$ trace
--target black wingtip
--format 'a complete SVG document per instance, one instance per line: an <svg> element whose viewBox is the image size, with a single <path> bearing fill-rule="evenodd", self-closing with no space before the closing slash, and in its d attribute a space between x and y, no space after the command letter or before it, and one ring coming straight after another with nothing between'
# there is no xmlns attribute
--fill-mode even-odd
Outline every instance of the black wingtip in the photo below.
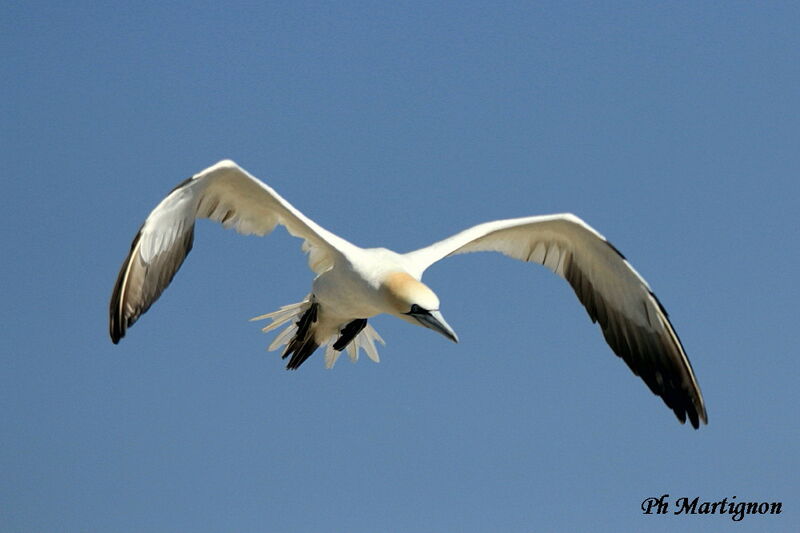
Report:
<svg viewBox="0 0 800 533"><path fill-rule="evenodd" d="M687 419L694 430L698 430L702 425L706 425L708 421L704 406L699 407L689 398L682 397L676 389L670 394L662 395L662 399L667 406L672 410L681 424L685 424Z"/></svg>
<svg viewBox="0 0 800 533"><path fill-rule="evenodd" d="M142 230L144 226L143 224L137 232L132 242L128 253L120 269L116 278L109 305L109 331L112 342L116 345L125 336L126 330L126 318L122 312L121 299L123 298L122 289L130 263L137 245L142 235Z"/></svg>
<svg viewBox="0 0 800 533"><path fill-rule="evenodd" d="M109 333L111 340L114 345L117 345L121 339L125 336L126 330L123 322L125 319L119 311L119 304L118 287L115 287L114 295L110 303Z"/></svg>
<svg viewBox="0 0 800 533"><path fill-rule="evenodd" d="M698 413L694 410L690 409L687 411L688 417L689 419L691 424L694 429L699 429L699 420Z"/></svg>
<svg viewBox="0 0 800 533"><path fill-rule="evenodd" d="M112 307L109 334L112 342L115 345L119 344L120 340L126 335L126 328L124 324L125 317L115 313ZM112 301L112 306L115 304Z"/></svg>

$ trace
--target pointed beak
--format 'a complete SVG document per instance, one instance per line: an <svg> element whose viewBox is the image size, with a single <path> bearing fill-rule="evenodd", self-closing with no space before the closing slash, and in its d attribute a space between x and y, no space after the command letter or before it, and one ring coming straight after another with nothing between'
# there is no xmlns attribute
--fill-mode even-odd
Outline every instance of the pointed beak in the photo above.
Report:
<svg viewBox="0 0 800 533"><path fill-rule="evenodd" d="M446 321L440 312L437 310L424 313L417 313L411 314L420 324L441 334L454 342L458 343L458 337L456 334Z"/></svg>

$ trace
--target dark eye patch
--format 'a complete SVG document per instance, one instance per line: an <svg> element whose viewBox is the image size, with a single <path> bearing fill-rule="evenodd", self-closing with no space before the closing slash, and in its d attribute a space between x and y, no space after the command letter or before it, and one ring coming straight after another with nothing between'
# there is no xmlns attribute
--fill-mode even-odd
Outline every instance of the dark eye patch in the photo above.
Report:
<svg viewBox="0 0 800 533"><path fill-rule="evenodd" d="M424 314L429 314L429 311L423 308L416 304L412 304L410 311L406 314L412 315L419 314L426 315Z"/></svg>

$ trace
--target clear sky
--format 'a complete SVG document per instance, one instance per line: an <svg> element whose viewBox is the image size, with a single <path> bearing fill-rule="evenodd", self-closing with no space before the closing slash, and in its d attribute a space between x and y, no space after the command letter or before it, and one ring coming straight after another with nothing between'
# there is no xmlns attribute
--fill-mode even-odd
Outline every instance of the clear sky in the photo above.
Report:
<svg viewBox="0 0 800 533"><path fill-rule="evenodd" d="M800 143L800 9L796 2L401 2L146 2L116 3L8 1L0 7L0 71L3 183L0 337L0 532L274 532L795 531L800 521L797 301ZM291 373L250 318L302 299L313 280L296 241L280 229L267 238L243 237L206 222L198 224L194 250L161 300L114 347L107 334L107 307L112 285L132 239L149 210L178 182L222 158L233 158L325 227L358 244L408 251L486 220L566 211L578 214L611 240L653 286L683 340L707 402L710 424L696 431L684 425L614 356L566 283L540 267L489 254L464 255L433 266L424 279L442 299L442 311L462 339L458 346L431 332L385 316L371 322L387 342L380 364L342 360L328 372L319 354ZM781 516L748 516L735 525L728 516L643 516L640 502L665 493L705 500L782 501Z"/></svg>

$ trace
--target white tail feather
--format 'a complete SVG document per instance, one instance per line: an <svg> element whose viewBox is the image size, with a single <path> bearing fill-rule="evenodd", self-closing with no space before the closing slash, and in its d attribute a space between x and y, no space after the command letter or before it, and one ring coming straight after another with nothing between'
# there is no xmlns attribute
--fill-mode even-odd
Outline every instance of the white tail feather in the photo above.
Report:
<svg viewBox="0 0 800 533"><path fill-rule="evenodd" d="M293 323L276 336L272 343L268 346L268 351L273 351L282 346L287 344L291 339L297 332L297 325Z"/></svg>
<svg viewBox="0 0 800 533"><path fill-rule="evenodd" d="M368 324L356 339L360 347L363 346L365 352L370 359L377 363L380 361L378 352L375 346L375 340L385 346L385 342L373 327Z"/></svg>
<svg viewBox="0 0 800 533"><path fill-rule="evenodd" d="M249 320L253 321L271 319L270 323L261 330L265 333L271 332L289 322L288 326L278 334L267 349L273 351L289 343L297 331L297 322L311 304L310 297L306 297L303 301L284 306L273 312L255 317ZM376 363L380 361L375 341L385 346L385 342L370 324L367 324L361 332L350 342L346 348L350 360L355 363L358 359L359 350L363 350L370 359ZM332 348L339 335L334 335L321 343L320 347L325 347L324 362L326 368L332 368L341 354L341 352Z"/></svg>
<svg viewBox="0 0 800 533"><path fill-rule="evenodd" d="M325 353L325 367L330 370L334 365L338 358L341 354L341 352L333 348L333 343L328 343Z"/></svg>

